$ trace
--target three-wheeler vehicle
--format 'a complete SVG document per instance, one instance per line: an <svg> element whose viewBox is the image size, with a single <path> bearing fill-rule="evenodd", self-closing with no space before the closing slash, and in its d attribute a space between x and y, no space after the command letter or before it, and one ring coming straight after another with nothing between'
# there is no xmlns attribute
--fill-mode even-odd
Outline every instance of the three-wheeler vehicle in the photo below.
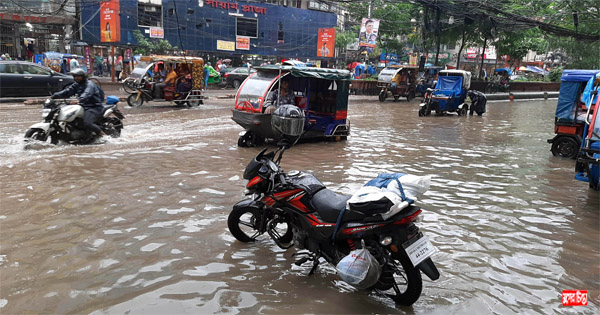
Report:
<svg viewBox="0 0 600 315"><path fill-rule="evenodd" d="M397 65L393 65L385 68L379 73L377 85L381 89L379 95L379 101L383 103L390 94L396 102L401 97L406 97L408 101L410 101L415 98L417 83L418 67L413 67Z"/></svg>
<svg viewBox="0 0 600 315"><path fill-rule="evenodd" d="M460 116L466 116L470 106L464 102L471 82L471 73L463 70L441 70L438 75L438 80L434 89L428 89L425 95L424 101L420 105L419 116L429 116L433 110L439 115L449 112L455 112Z"/></svg>
<svg viewBox="0 0 600 315"><path fill-rule="evenodd" d="M274 128L274 124L296 124L301 131L296 141L302 138L324 138L337 141L346 139L350 131L350 123L347 117L348 100L351 75L349 71L331 69L307 67L297 63L290 65L286 62L282 65L272 65L254 68L258 71L249 75L237 91L232 119L246 130L238 138L238 146L242 147L260 145L266 140L281 140L282 136L276 132L278 128ZM281 95L281 84L283 80L287 82L288 89L293 94L291 104L284 104L274 100L273 94ZM264 113L268 106L286 107L286 110L276 110L272 113Z"/></svg>
<svg viewBox="0 0 600 315"><path fill-rule="evenodd" d="M600 86L600 73L597 73L594 77L589 80L584 92L584 103L588 104L585 116L585 125L582 145L577 157L576 170L577 174L576 179L589 183L589 187L595 190L600 190L600 119L598 119L598 114L600 107L600 98L599 94Z"/></svg>
<svg viewBox="0 0 600 315"><path fill-rule="evenodd" d="M551 151L554 156L558 156L575 159L581 145L585 126L585 117L588 105L581 101L582 96L587 83L599 70L564 70L561 79L560 91L555 116L554 138L547 141L552 144Z"/></svg>
<svg viewBox="0 0 600 315"><path fill-rule="evenodd" d="M155 101L166 101L175 103L177 105L186 105L190 107L195 107L200 105L203 101L202 89L204 88L203 71L204 62L202 58L196 57L172 56L161 56L154 55L140 57L140 66L136 67L132 72L129 80L133 80L134 91L128 96L127 101L128 105L134 107L141 106L144 102ZM155 97L157 86L160 82L157 78L158 76L155 71L161 62L165 68L170 64L178 75L174 83L163 87L163 99L156 99Z"/></svg>

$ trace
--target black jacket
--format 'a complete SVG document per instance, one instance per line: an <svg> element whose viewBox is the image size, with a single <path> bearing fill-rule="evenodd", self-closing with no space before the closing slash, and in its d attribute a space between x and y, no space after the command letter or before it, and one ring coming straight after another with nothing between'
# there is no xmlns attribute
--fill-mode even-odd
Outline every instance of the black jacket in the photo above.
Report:
<svg viewBox="0 0 600 315"><path fill-rule="evenodd" d="M66 98L74 95L78 95L79 104L85 107L89 107L102 106L104 99L104 92L92 82L87 79L84 83L80 84L76 82L63 90L58 92L54 93L51 98Z"/></svg>

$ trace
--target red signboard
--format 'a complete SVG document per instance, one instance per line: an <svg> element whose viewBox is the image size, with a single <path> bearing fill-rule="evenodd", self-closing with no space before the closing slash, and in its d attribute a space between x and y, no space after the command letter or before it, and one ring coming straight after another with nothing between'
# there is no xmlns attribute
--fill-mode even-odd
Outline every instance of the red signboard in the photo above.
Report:
<svg viewBox="0 0 600 315"><path fill-rule="evenodd" d="M317 56L322 57L334 57L334 53L335 41L336 32L335 28L320 28L318 31L318 39L317 52Z"/></svg>
<svg viewBox="0 0 600 315"><path fill-rule="evenodd" d="M250 50L250 39L249 37L241 36L237 36L236 39L236 49L241 50Z"/></svg>
<svg viewBox="0 0 600 315"><path fill-rule="evenodd" d="M586 290L563 290L562 295L562 305L565 306L584 306L588 305L588 291Z"/></svg>
<svg viewBox="0 0 600 315"><path fill-rule="evenodd" d="M109 0L100 3L100 34L101 42L120 42L120 0Z"/></svg>

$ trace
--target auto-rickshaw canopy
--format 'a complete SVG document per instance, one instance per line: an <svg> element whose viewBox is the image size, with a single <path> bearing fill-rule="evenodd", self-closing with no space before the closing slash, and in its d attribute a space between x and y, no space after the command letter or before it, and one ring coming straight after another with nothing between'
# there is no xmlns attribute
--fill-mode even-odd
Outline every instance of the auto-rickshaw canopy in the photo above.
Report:
<svg viewBox="0 0 600 315"><path fill-rule="evenodd" d="M397 65L393 65L387 67L382 70L378 76L378 83L391 83L395 76L399 74L400 72L404 71L413 70L415 74L417 73L418 69L418 67L405 66Z"/></svg>
<svg viewBox="0 0 600 315"><path fill-rule="evenodd" d="M470 72L462 70L441 70L438 75L438 80L443 76L460 76L463 78L462 83L462 88L467 89L471 88L470 87L471 79L472 74Z"/></svg>
<svg viewBox="0 0 600 315"><path fill-rule="evenodd" d="M272 66L267 66L255 67L259 71L280 71L288 73L295 77L300 77L321 79L330 80L351 80L351 75L348 70L344 70L310 67L296 66L282 65L284 66L270 65Z"/></svg>
<svg viewBox="0 0 600 315"><path fill-rule="evenodd" d="M574 110L579 104L579 98L586 84L595 74L600 73L600 70L564 70L561 78L560 91L555 116L556 120L562 122L573 122L576 118L576 110Z"/></svg>
<svg viewBox="0 0 600 315"><path fill-rule="evenodd" d="M204 60L202 58L198 57L171 56L165 55L151 55L149 56L142 56L140 57L140 61L149 62L158 62L160 61L174 63L199 63L204 64Z"/></svg>

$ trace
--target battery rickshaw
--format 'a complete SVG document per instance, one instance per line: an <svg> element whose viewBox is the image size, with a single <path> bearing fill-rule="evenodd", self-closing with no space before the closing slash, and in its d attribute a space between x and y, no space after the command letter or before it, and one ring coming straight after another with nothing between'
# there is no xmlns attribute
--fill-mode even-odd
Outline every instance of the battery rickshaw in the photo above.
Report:
<svg viewBox="0 0 600 315"><path fill-rule="evenodd" d="M395 101L402 97L406 97L408 101L410 101L415 98L417 82L418 67L413 67L397 65L393 65L385 68L379 73L377 85L381 89L379 95L379 101L384 102L388 96L392 95Z"/></svg>
<svg viewBox="0 0 600 315"><path fill-rule="evenodd" d="M129 85L136 89L128 96L127 101L128 105L134 107L141 106L144 102L155 101L167 101L175 103L177 105L186 105L190 107L195 107L200 105L203 101L202 89L204 88L203 73L204 62L202 58L196 57L168 56L141 56L140 63L132 72L129 79L134 83ZM163 90L163 98L159 99L155 98L156 90L161 87L155 86L160 82L157 73L158 64L163 64L163 68L167 64L172 65L173 70L178 74L174 84L165 86Z"/></svg>
<svg viewBox="0 0 600 315"><path fill-rule="evenodd" d="M439 115L449 112L455 112L460 116L466 116L470 106L464 102L471 82L471 73L463 70L441 70L438 75L438 80L434 89L428 89L425 95L424 101L420 105L419 116L429 116L433 110Z"/></svg>
<svg viewBox="0 0 600 315"><path fill-rule="evenodd" d="M594 77L589 80L584 92L584 102L588 104L585 116L585 125L582 144L577 156L576 171L577 172L576 179L589 183L589 187L595 190L600 190L600 121L598 114L600 107L600 98L599 94L600 86L600 73L597 73Z"/></svg>
<svg viewBox="0 0 600 315"><path fill-rule="evenodd" d="M547 141L552 144L551 151L554 156L559 156L567 158L576 158L578 150L581 145L585 126L585 116L587 109L587 105L581 99L587 83L599 70L564 70L561 79L560 91L555 116L554 138Z"/></svg>
<svg viewBox="0 0 600 315"><path fill-rule="evenodd" d="M301 131L299 138L324 138L337 141L346 139L350 131L350 123L347 117L349 86L351 75L349 71L331 69L307 67L297 63L290 65L284 63L283 65L256 67L257 71L249 75L237 91L232 119L246 130L238 138L238 146L244 147L259 145L266 140L281 140L281 136L274 131L272 123L282 123L297 124ZM281 93L281 84L283 80L287 81L288 89L293 92L292 104L281 104L273 103L273 93ZM277 110L271 114L266 114L264 109L269 106L277 106ZM284 105L288 109L284 111L278 111ZM297 116L291 117L284 116L288 114Z"/></svg>

